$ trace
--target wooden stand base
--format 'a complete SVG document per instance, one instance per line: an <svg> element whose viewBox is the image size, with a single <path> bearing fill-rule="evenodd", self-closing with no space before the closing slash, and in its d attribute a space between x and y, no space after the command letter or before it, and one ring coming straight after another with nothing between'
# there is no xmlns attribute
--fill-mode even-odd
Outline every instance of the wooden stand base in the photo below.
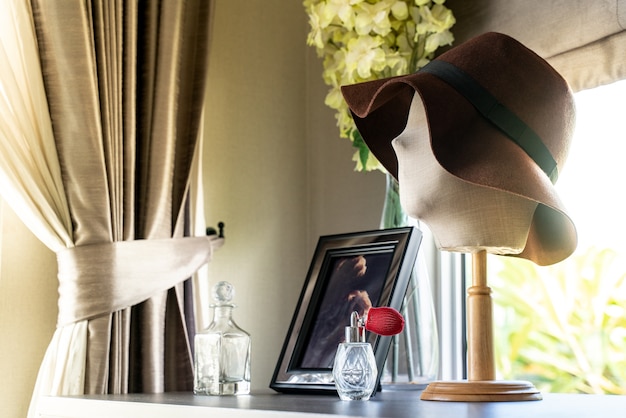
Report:
<svg viewBox="0 0 626 418"><path fill-rule="evenodd" d="M541 400L542 396L532 383L525 381L495 381L495 362L494 358L491 290L487 285L486 270L486 251L482 250L473 254L473 270L472 285L468 290L467 317L467 372L468 380L460 381L441 381L430 383L422 393L421 400L473 402L513 401L524 401Z"/></svg>
<svg viewBox="0 0 626 418"><path fill-rule="evenodd" d="M541 400L542 396L532 383L525 381L467 381L431 382L422 393L421 400L444 401L481 402L506 401L526 401Z"/></svg>

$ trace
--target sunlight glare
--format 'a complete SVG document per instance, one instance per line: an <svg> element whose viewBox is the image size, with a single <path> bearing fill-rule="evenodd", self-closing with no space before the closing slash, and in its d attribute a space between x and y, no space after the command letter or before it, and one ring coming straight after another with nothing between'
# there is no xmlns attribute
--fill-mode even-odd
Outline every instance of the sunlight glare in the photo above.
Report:
<svg viewBox="0 0 626 418"><path fill-rule="evenodd" d="M612 84L576 93L575 98L577 110L576 129L568 159L557 183L558 192L577 228L579 240L578 250L582 251L592 245L599 247L609 247L626 252L626 246L626 121L626 79Z"/></svg>

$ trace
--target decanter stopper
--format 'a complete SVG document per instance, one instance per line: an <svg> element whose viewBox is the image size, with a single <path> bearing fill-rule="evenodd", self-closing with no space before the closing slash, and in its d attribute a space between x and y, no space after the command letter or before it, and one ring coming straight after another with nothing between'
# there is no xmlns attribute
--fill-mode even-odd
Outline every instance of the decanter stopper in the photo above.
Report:
<svg viewBox="0 0 626 418"><path fill-rule="evenodd" d="M235 293L235 290L233 285L226 281L221 281L212 287L212 296L215 304L211 306L221 306L230 305L230 303L234 297Z"/></svg>

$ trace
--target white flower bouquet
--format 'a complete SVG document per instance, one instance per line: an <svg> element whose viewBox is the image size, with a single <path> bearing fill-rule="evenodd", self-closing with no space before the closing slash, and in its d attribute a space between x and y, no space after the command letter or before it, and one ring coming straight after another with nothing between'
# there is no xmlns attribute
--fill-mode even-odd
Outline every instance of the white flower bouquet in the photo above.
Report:
<svg viewBox="0 0 626 418"><path fill-rule="evenodd" d="M454 39L450 29L456 21L451 11L443 5L446 0L304 0L303 4L309 17L310 30L307 40L308 44L315 47L318 54L323 60L323 79L330 88L324 103L335 111L340 137L349 138L357 149L353 157L358 171L379 169L384 170L368 149L357 130L340 90L340 86L371 80L406 74L416 71L428 63L440 46L450 45Z"/></svg>

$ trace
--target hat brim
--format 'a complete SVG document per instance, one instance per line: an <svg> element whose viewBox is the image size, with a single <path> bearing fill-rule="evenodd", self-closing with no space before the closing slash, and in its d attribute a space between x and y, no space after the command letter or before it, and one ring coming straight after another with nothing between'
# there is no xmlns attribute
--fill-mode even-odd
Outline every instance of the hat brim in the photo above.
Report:
<svg viewBox="0 0 626 418"><path fill-rule="evenodd" d="M423 100L431 136L430 145L434 155L441 166L455 176L478 186L487 187L513 194L538 203L529 232L527 243L523 251L515 256L529 259L540 265L554 264L568 257L575 250L577 241L576 230L550 180L537 164L515 143L480 115L473 105L451 87L434 75L419 72L413 74L341 87L343 94L351 110L357 127L368 147L390 174L397 178L398 164L391 142L405 129L413 95L417 92Z"/></svg>

